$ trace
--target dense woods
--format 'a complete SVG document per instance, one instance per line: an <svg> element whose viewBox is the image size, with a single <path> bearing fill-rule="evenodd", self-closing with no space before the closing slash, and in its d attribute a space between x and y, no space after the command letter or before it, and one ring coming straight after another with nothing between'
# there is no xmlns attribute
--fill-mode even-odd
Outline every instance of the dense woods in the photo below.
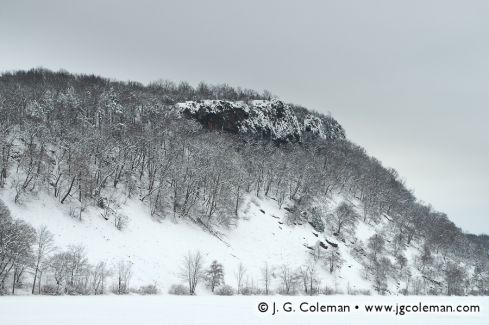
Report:
<svg viewBox="0 0 489 325"><path fill-rule="evenodd" d="M419 201L394 169L386 168L362 148L343 138L327 139L316 136L306 136L295 142L278 142L254 136L206 129L196 120L175 110L175 104L189 100L217 99L232 101L271 100L269 92L259 93L251 90L235 89L226 85L212 86L201 83L195 88L186 83L157 82L146 86L138 83L113 81L94 76L80 75L38 69L25 72L5 73L0 78L0 188L9 187L15 191L15 202L20 203L28 196L43 191L70 207L72 217L82 220L87 206L98 206L104 211L102 215L121 231L125 226L125 216L117 212L123 198L137 198L148 205L155 219L171 218L188 220L215 234L223 227L232 228L238 224L238 211L244 195L267 196L288 209L287 221L292 225L309 222L319 228L329 227L340 238L352 234L359 219L375 224L386 217L389 221L388 231L398 260L398 270L383 254L387 245L381 237L371 238L364 248L369 252L366 266L379 292L383 292L386 277L403 272L403 249L413 241L423 244L424 250L418 266L429 279L441 268L450 286L448 294L462 294L472 290L465 283L469 278L455 261L461 261L475 267L477 294L488 294L488 241L478 236L465 234L444 214ZM50 237L41 229L36 231L22 222L13 220L4 206L0 204L0 283L3 287L8 276L19 277L29 265L36 276L31 292L36 292L36 281L41 281L44 259L51 249ZM65 252L58 252L50 257L50 266L60 286L53 289L57 292L75 290L99 293L108 274L103 263L87 269L81 248L73 247ZM326 211L318 202L335 193L341 193L361 203L361 215L356 212L348 202L333 211ZM121 262L117 269L119 293L126 292L131 267ZM186 272L191 294L195 292L196 273L202 272L200 262ZM311 291L315 270L303 269L303 288ZM284 267L280 272L285 294L290 291L291 271ZM207 276L212 291L221 281L215 264ZM340 260L335 254L326 259L331 273ZM291 105L298 118L306 116L304 108ZM433 253L443 256L442 260L430 258ZM332 221L322 224L329 214L333 215ZM187 263L195 262L195 256L187 256ZM74 277L75 272L87 275Z"/></svg>

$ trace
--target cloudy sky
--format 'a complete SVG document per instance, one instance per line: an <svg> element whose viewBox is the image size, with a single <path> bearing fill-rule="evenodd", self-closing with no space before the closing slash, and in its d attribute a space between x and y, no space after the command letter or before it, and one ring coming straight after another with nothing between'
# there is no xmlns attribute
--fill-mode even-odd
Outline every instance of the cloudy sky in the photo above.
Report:
<svg viewBox="0 0 489 325"><path fill-rule="evenodd" d="M284 99L325 113L329 112L341 122L351 139L364 147L387 166L396 168L420 199L445 212L466 231L489 233L489 174L489 140L487 128L489 117L489 1L412 0L408 1L377 0L266 1L262 0L178 1L78 1L0 0L0 71L41 67L57 70L62 68L72 72L93 73L117 79L147 82L159 79L185 80L195 85L200 81L223 83L260 90L267 89Z"/></svg>

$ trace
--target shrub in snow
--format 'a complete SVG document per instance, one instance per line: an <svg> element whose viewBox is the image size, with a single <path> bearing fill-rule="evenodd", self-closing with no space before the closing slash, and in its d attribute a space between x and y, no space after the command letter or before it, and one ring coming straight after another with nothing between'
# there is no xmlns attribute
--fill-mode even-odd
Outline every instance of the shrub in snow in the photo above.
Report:
<svg viewBox="0 0 489 325"><path fill-rule="evenodd" d="M356 289L349 291L349 293L347 294L354 295L358 295L369 296L371 295L371 291L366 289Z"/></svg>
<svg viewBox="0 0 489 325"><path fill-rule="evenodd" d="M336 292L333 288L326 286L323 288L322 287L321 294L326 295L332 295L336 293Z"/></svg>
<svg viewBox="0 0 489 325"><path fill-rule="evenodd" d="M225 296L231 296L235 294L235 292L233 288L231 286L227 285L224 284L216 288L214 292L216 295Z"/></svg>
<svg viewBox="0 0 489 325"><path fill-rule="evenodd" d="M78 283L75 285L67 285L65 288L65 292L66 294L75 296L82 295L88 295L90 294L90 290L87 286L88 282L84 281L83 282L85 283Z"/></svg>
<svg viewBox="0 0 489 325"><path fill-rule="evenodd" d="M155 284L151 284L151 285L142 286L138 289L135 292L141 295L156 295L159 293L159 289L158 288Z"/></svg>
<svg viewBox="0 0 489 325"><path fill-rule="evenodd" d="M282 295L293 296L297 295L297 291L294 287L293 290L286 291L288 290L284 288L280 288L278 291L279 294Z"/></svg>
<svg viewBox="0 0 489 325"><path fill-rule="evenodd" d="M119 213L115 213L117 214L114 214L114 220L113 218L114 225L117 229L121 231L125 229L128 223L128 219L129 220L127 216Z"/></svg>
<svg viewBox="0 0 489 325"><path fill-rule="evenodd" d="M428 289L427 294L431 296L437 296L442 294L441 289L439 289L435 287L432 287Z"/></svg>
<svg viewBox="0 0 489 325"><path fill-rule="evenodd" d="M121 295L129 293L129 282L132 276L132 264L130 261L126 261L120 260L116 267L116 275L115 273L116 280L113 286L112 291L113 293Z"/></svg>
<svg viewBox="0 0 489 325"><path fill-rule="evenodd" d="M310 210L309 217L309 222L314 229L319 232L324 232L325 225L322 219L322 212L318 207L314 207Z"/></svg>
<svg viewBox="0 0 489 325"><path fill-rule="evenodd" d="M169 294L176 295L190 295L189 289L185 286L180 284L173 284L170 288L168 292Z"/></svg>
<svg viewBox="0 0 489 325"><path fill-rule="evenodd" d="M240 294L243 295L252 295L256 294L254 288L246 286L247 287L243 287L240 291Z"/></svg>
<svg viewBox="0 0 489 325"><path fill-rule="evenodd" d="M49 284L48 284L41 286L41 294L44 295L49 295L53 296L55 295L59 295L59 292L57 286Z"/></svg>
<svg viewBox="0 0 489 325"><path fill-rule="evenodd" d="M78 219L80 214L78 209L76 207L72 206L71 206L70 205L69 212L70 217L77 219Z"/></svg>
<svg viewBox="0 0 489 325"><path fill-rule="evenodd" d="M256 295L267 295L267 292L266 294L265 290L258 288L254 288L253 290L253 294ZM269 290L268 294L272 294L273 293Z"/></svg>

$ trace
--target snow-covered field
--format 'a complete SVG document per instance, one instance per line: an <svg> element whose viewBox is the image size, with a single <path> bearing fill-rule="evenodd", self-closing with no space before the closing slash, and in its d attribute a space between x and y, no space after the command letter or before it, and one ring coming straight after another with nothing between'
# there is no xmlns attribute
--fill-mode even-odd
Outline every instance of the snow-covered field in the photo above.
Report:
<svg viewBox="0 0 489 325"><path fill-rule="evenodd" d="M240 324L355 324L369 325L388 324L437 324L478 325L489 324L489 297L399 297L334 296L300 297L270 296L265 297L249 296L220 297L216 296L201 296L187 297L167 296L88 296L71 297L13 296L0 298L0 325L26 325L30 324L43 325L80 325L115 324L119 325L150 324L186 325L197 324L201 325ZM393 313L367 313L364 309L364 305L377 304L404 304L419 305L420 301L424 305L480 305L481 312L475 313L413 313L400 316ZM350 312L316 312L299 312L300 306L304 301L313 306L318 302L325 305L350 305ZM266 302L271 306L274 301L280 310L285 302L290 302L296 312L286 312L282 309L274 316L270 311L262 313L257 310L259 302ZM356 305L360 306L358 310L354 309Z"/></svg>

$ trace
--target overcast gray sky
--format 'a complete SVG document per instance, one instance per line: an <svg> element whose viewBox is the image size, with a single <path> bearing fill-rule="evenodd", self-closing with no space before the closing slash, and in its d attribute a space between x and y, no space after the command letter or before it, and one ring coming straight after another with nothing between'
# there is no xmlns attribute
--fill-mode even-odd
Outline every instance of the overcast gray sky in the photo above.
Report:
<svg viewBox="0 0 489 325"><path fill-rule="evenodd" d="M489 118L489 1L409 0L268 1L264 0L176 1L44 1L0 0L0 71L41 67L57 70L62 68L71 72L92 73L119 79L147 82L159 79L185 80L195 85L200 81L269 90L283 99L326 113L330 112L345 128L350 139L363 146L386 165L397 169L420 199L447 213L457 224L467 231L489 233L489 175L489 139L487 129Z"/></svg>

